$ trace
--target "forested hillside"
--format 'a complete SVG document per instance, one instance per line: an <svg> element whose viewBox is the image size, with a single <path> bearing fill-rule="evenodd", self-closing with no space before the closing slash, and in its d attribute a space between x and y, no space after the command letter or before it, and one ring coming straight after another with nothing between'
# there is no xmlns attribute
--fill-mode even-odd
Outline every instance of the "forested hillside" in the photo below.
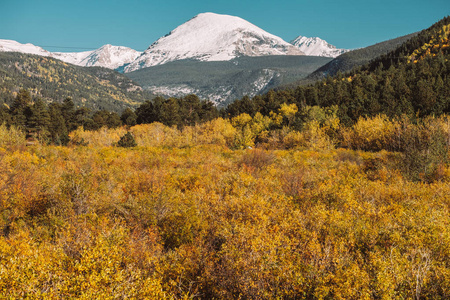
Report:
<svg viewBox="0 0 450 300"><path fill-rule="evenodd" d="M152 95L142 91L139 86L123 75L108 69L96 67L84 68L68 64L52 58L18 53L0 53L0 101L10 104L21 89L27 89L34 97L38 97L47 102L61 102L68 97L72 98L77 107L83 106L93 110L107 110L119 113L126 108L135 107L146 100L151 99Z"/></svg>
<svg viewBox="0 0 450 300"><path fill-rule="evenodd" d="M334 76L339 72L344 73L349 71L356 67L364 65L384 54L396 49L411 38L417 35L419 33L414 33L394 39L378 43L361 49L357 49L343 54L333 60L325 65L319 68L306 78L310 81L318 80L328 76Z"/></svg>
<svg viewBox="0 0 450 300"><path fill-rule="evenodd" d="M294 89L271 92L262 96L257 96L251 99L245 97L228 106L226 111L229 116L234 116L244 112L254 115L257 111L265 114L280 107L281 103L296 103L298 107L315 106L328 107L337 106L339 119L346 124L352 124L362 116L374 116L378 114L384 114L390 117L398 116L405 114L411 117L416 116L421 117L431 115L438 115L450 112L450 69L449 28L450 18L446 17L428 29L421 32L398 48L362 67L345 74L339 73L308 86L300 86Z"/></svg>

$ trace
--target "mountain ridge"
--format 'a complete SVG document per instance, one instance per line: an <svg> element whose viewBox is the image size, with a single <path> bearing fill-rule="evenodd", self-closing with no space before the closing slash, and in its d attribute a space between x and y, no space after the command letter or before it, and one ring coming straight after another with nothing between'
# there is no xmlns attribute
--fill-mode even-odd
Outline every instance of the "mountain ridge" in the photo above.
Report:
<svg viewBox="0 0 450 300"><path fill-rule="evenodd" d="M240 56L290 55L305 55L300 50L282 39L265 31L260 28L241 18L227 15L221 15L213 13L203 13L198 15L174 29L170 33L159 39L149 46L140 57L125 68L124 72L129 72L156 65L176 60L189 59L194 59L202 61L228 61Z"/></svg>
<svg viewBox="0 0 450 300"><path fill-rule="evenodd" d="M24 44L11 40L0 40L0 52L18 52L56 58L68 63L85 67L98 66L116 70L123 73L129 72L152 66L166 63L171 61L189 59L195 59L199 61L228 61L240 56L300 55L334 57L348 50L338 48L317 37L309 38L300 36L289 43L274 35L239 17L208 12L199 14L174 29L151 44L143 53L127 47L107 44L95 50L76 52L52 52L31 44Z"/></svg>
<svg viewBox="0 0 450 300"><path fill-rule="evenodd" d="M297 47L308 56L317 56L330 57L335 58L344 53L351 51L350 49L339 49L335 46L330 44L324 40L317 37L306 37L301 35L296 38L290 42L292 44Z"/></svg>
<svg viewBox="0 0 450 300"><path fill-rule="evenodd" d="M419 32L415 32L407 35L381 42L375 44L364 48L352 50L337 57L308 76L308 79L313 80L317 80L329 76L335 76L338 72L345 73L355 67L362 66L368 63L372 60L388 52L393 50L411 38L419 34Z"/></svg>
<svg viewBox="0 0 450 300"><path fill-rule="evenodd" d="M22 44L13 40L0 39L0 52L17 52L27 54L31 54L54 58L77 66L88 67L104 67L110 69L116 69L124 65L129 63L138 57L142 53L128 47L120 46L115 46L107 44L95 50L78 52L51 52L30 43Z"/></svg>

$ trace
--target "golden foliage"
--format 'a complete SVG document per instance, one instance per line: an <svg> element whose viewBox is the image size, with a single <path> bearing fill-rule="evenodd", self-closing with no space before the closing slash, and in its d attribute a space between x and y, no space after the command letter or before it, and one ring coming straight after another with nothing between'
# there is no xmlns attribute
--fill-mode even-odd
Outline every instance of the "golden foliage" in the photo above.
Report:
<svg viewBox="0 0 450 300"><path fill-rule="evenodd" d="M402 153L383 150L397 134L397 123L382 116L361 120L352 128L338 128L343 137L337 142L356 149L336 149L329 134L332 123L319 124L313 120L300 132L282 128L278 142L279 150L241 149L247 141L237 143L247 129L254 143L272 121L259 116L253 118L243 117L230 122L220 119L180 130L157 123L131 127L139 147L130 149L111 147L127 129L103 129L97 132L78 130L71 137L85 142L70 147L38 146L0 150L0 298L88 299L401 299L450 297L450 181L448 164L443 164L439 180L416 182L405 176L398 162ZM445 119L438 119L435 123L448 135ZM408 124L426 133L429 128ZM357 150L368 147L372 152Z"/></svg>
<svg viewBox="0 0 450 300"><path fill-rule="evenodd" d="M10 147L15 147L24 146L25 144L25 135L23 131L13 126L12 127L8 129L5 124L1 124L3 125L0 125L0 149L2 149Z"/></svg>

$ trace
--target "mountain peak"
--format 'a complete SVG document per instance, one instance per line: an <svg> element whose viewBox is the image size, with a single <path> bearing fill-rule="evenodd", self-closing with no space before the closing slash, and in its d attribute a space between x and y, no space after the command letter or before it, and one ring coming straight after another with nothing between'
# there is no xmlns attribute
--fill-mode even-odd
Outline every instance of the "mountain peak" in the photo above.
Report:
<svg viewBox="0 0 450 300"><path fill-rule="evenodd" d="M323 40L317 37L312 37L298 36L297 38L291 41L291 45L292 44L297 47L307 55L311 56L315 56L332 57L334 58L346 52L351 51L347 49L339 49Z"/></svg>
<svg viewBox="0 0 450 300"><path fill-rule="evenodd" d="M125 68L126 72L137 70L141 68L162 64L171 61L185 59L194 59L202 61L227 61L240 56L290 55L303 55L303 53L297 48L278 37L267 32L245 20L238 17L207 12L199 14L185 23L179 26L165 36L159 39L155 42L146 50L142 56Z"/></svg>
<svg viewBox="0 0 450 300"><path fill-rule="evenodd" d="M40 47L34 45L30 43L22 44L16 41L12 40L10 40L0 39L0 52L19 52L23 53L39 55L44 56L50 56L51 52L47 51L44 49Z"/></svg>
<svg viewBox="0 0 450 300"><path fill-rule="evenodd" d="M217 22L218 20L227 21L233 20L237 21L241 21L251 24L240 17L228 15L215 13L211 12L203 12L205 13L200 13L189 20L188 22L192 20L197 20L205 21L209 23Z"/></svg>
<svg viewBox="0 0 450 300"><path fill-rule="evenodd" d="M43 56L47 56L55 58L71 64L87 67L88 66L99 66L114 69L134 61L142 53L127 47L115 46L108 44L104 45L98 49L89 51L77 52L50 52L42 48L29 43L25 44L22 44L16 41L10 40L4 40L0 39L0 52L18 52Z"/></svg>

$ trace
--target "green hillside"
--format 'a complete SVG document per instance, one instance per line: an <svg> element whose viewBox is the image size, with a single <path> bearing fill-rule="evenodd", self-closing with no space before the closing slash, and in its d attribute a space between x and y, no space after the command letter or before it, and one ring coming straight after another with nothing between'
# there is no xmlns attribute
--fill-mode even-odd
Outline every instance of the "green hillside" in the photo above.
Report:
<svg viewBox="0 0 450 300"><path fill-rule="evenodd" d="M333 76L340 72L344 73L350 71L355 67L362 66L368 63L372 60L395 49L411 38L417 35L419 33L414 33L407 35L390 40L382 42L363 48L354 50L343 54L339 56L323 66L320 67L308 76L306 82L316 81L327 76Z"/></svg>
<svg viewBox="0 0 450 300"><path fill-rule="evenodd" d="M429 28L422 31L392 51L373 60L369 63L346 74L340 73L307 86L300 86L290 89L285 89L249 99L243 98L227 107L227 115L233 116L243 112L254 114L258 112L267 113L269 107L274 111L283 103L296 103L298 107L303 108L310 106L333 107L337 110L339 119L346 124L352 124L362 116L374 116L382 113L392 118L404 114L410 117L422 117L432 115L439 115L450 112L450 49L449 45L450 25L450 18L446 17ZM298 115L300 121L301 111Z"/></svg>
<svg viewBox="0 0 450 300"><path fill-rule="evenodd" d="M71 97L77 106L83 106L95 110L106 110L120 112L127 107L134 107L152 97L147 92L143 92L141 88L126 77L119 73L108 69L96 67L85 68L71 65L55 59L40 56L17 53L0 53L0 101L11 103L21 88L29 90L34 97L39 97L48 102L60 102L67 97Z"/></svg>

